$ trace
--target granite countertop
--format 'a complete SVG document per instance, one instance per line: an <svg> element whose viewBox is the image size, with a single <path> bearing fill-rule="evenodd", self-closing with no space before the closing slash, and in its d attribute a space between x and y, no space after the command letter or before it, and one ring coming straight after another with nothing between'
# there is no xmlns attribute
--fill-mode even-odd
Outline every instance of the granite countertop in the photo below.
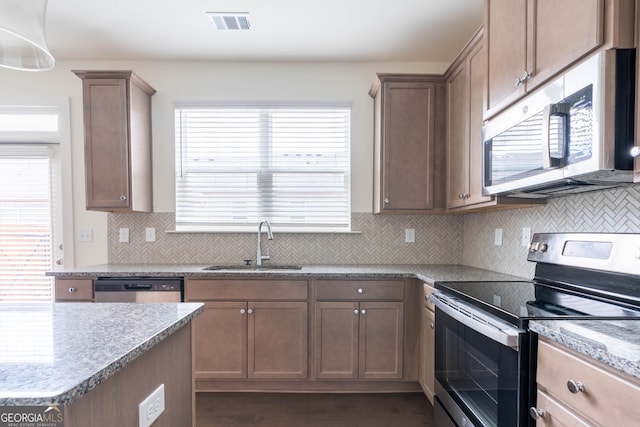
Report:
<svg viewBox="0 0 640 427"><path fill-rule="evenodd" d="M28 304L0 303L0 406L33 405L67 405L87 392L145 352L185 325L205 309L202 303L160 303L156 304L112 303L97 304L89 303L34 303Z"/></svg>
<svg viewBox="0 0 640 427"><path fill-rule="evenodd" d="M431 284L437 281L494 281L527 280L531 279L460 265L306 265L299 269L263 269L257 270L247 269L211 270L202 270L208 265L175 264L106 264L94 266L73 268L65 268L47 273L48 275L61 277L100 276L118 277L116 276L179 277L204 278L209 277L269 277L306 278L312 277L329 278L416 278Z"/></svg>
<svg viewBox="0 0 640 427"><path fill-rule="evenodd" d="M606 320L587 319L583 320L541 320L529 322L529 328L540 335L603 363L640 379L640 342L638 338L640 334L640 320Z"/></svg>

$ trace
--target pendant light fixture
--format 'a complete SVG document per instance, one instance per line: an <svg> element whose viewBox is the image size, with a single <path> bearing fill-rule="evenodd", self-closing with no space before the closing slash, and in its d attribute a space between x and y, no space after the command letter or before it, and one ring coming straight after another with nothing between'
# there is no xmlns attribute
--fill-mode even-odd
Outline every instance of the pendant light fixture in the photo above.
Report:
<svg viewBox="0 0 640 427"><path fill-rule="evenodd" d="M47 5L47 0L0 0L0 66L18 70L39 71L49 70L54 67L55 61L48 49L45 38L45 17Z"/></svg>

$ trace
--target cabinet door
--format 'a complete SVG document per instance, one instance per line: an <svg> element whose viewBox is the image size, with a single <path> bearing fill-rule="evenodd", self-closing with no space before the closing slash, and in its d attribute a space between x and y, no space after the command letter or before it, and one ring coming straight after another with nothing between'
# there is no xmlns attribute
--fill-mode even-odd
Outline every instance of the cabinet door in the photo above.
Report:
<svg viewBox="0 0 640 427"><path fill-rule="evenodd" d="M308 355L308 317L307 302L248 302L248 378L295 379L303 379L308 377L307 367Z"/></svg>
<svg viewBox="0 0 640 427"><path fill-rule="evenodd" d="M464 60L453 72L446 83L448 100L447 119L447 170L448 174L447 187L447 207L452 208L463 206L468 192L469 173L469 99L468 95L469 91L467 72L467 64Z"/></svg>
<svg viewBox="0 0 640 427"><path fill-rule="evenodd" d="M435 313L423 306L421 314L421 325L420 372L420 383L427 397L432 404L434 403L435 359Z"/></svg>
<svg viewBox="0 0 640 427"><path fill-rule="evenodd" d="M527 0L485 0L485 33L488 58L487 71L487 117L497 110L506 106L524 94L524 84L515 85L516 80L526 71ZM572 27L565 22L562 26Z"/></svg>
<svg viewBox="0 0 640 427"><path fill-rule="evenodd" d="M468 157L469 161L468 166L468 196L466 200L466 205L481 203L490 201L492 196L482 196L483 180L483 153L482 128L484 123L483 116L483 89L486 73L486 52L482 42L479 42L475 48L470 52L467 61L467 71L469 82L469 124Z"/></svg>
<svg viewBox="0 0 640 427"><path fill-rule="evenodd" d="M247 307L245 302L206 302L204 312L193 321L193 329L195 352L194 374L196 378L246 378L247 374L247 316L246 311Z"/></svg>
<svg viewBox="0 0 640 427"><path fill-rule="evenodd" d="M125 79L83 79L86 184L87 209L124 208L129 207L130 196L129 191L129 124L127 83Z"/></svg>
<svg viewBox="0 0 640 427"><path fill-rule="evenodd" d="M403 302L361 302L360 306L359 335L359 352L358 362L359 379L401 379L403 374L403 333L404 329Z"/></svg>
<svg viewBox="0 0 640 427"><path fill-rule="evenodd" d="M355 379L358 375L358 338L359 304L355 302L317 302L315 309L315 336L314 349L315 375L316 379Z"/></svg>
<svg viewBox="0 0 640 427"><path fill-rule="evenodd" d="M529 2L528 21L528 52L527 69L533 74L527 81L527 92L531 90L558 72L603 44L604 38L604 0L535 0Z"/></svg>
<svg viewBox="0 0 640 427"><path fill-rule="evenodd" d="M434 109L435 101L435 84L422 82L390 82L383 85L382 126L383 151L382 168L382 211L429 210L434 207L433 188L433 154L435 115Z"/></svg>

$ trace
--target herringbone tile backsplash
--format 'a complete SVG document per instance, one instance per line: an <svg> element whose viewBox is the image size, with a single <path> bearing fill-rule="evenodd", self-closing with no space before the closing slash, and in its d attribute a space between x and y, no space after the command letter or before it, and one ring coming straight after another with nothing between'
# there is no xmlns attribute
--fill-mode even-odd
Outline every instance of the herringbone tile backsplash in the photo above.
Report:
<svg viewBox="0 0 640 427"><path fill-rule="evenodd" d="M550 199L547 205L537 207L487 213L468 214L464 217L464 230L463 261L465 265L488 269L529 278L533 276L534 264L527 262L527 248L521 245L522 227L531 227L532 233L541 232L595 232L640 233L640 185L628 188L593 192L561 198ZM494 246L494 231L497 227L503 229L503 246Z"/></svg>
<svg viewBox="0 0 640 427"><path fill-rule="evenodd" d="M533 274L533 264L526 262L527 248L521 245L522 227L530 227L533 232L625 232L640 233L640 185L623 189L595 192L549 200L547 205L530 208L452 216L395 216L352 213L352 229L359 232L350 234L278 234L276 229L274 240L267 243L273 263L314 264L462 264L530 278ZM199 264L238 263L245 259L256 259L256 234L186 233L166 233L175 227L174 213L151 213L147 214L109 214L108 254L110 263L195 263ZM405 228L416 229L416 244L404 243ZM155 227L157 242L144 242L145 227ZM130 228L130 243L118 243L119 228ZM503 246L494 246L494 231L497 227L503 229Z"/></svg>
<svg viewBox="0 0 640 427"><path fill-rule="evenodd" d="M458 216L395 216L354 213L352 217L352 229L359 233L341 234L308 234L278 233L274 226L274 240L264 242L263 247L269 249L272 263L299 264L459 264L462 260L462 218ZM212 264L240 263L243 259L256 259L257 233L166 233L175 228L175 217L174 213L126 214L109 214L108 258L110 263L145 263ZM129 228L130 242L121 244L118 240L119 228ZM145 227L154 227L156 231L156 242L145 242ZM416 243L405 243L405 228L416 229Z"/></svg>

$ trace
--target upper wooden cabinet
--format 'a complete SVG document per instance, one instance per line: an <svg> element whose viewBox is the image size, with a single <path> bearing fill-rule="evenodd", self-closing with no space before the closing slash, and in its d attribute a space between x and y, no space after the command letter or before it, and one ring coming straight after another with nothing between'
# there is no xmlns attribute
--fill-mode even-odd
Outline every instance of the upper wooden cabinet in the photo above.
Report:
<svg viewBox="0 0 640 427"><path fill-rule="evenodd" d="M85 149L86 205L87 210L127 212L149 212L153 209L152 186L151 111L151 96L155 93L154 89L130 71L76 71L74 73L83 80L83 90Z"/></svg>
<svg viewBox="0 0 640 427"><path fill-rule="evenodd" d="M447 147L447 211L490 209L498 207L518 207L524 205L545 203L543 199L530 199L526 200L494 196L486 196L482 195L483 179L483 146L482 137L483 115L483 84L486 74L486 56L482 38L482 29L480 29L465 47L445 74L446 81L447 109L446 135Z"/></svg>
<svg viewBox="0 0 640 427"><path fill-rule="evenodd" d="M598 48L633 47L634 12L634 0L485 0L485 35L488 59L487 66L485 118L489 118L541 84Z"/></svg>
<svg viewBox="0 0 640 427"><path fill-rule="evenodd" d="M423 213L442 213L445 207L444 182L444 162L445 158L444 135L444 108L445 104L444 83L442 76L407 74L377 74L369 93L374 99L374 213L410 214Z"/></svg>

